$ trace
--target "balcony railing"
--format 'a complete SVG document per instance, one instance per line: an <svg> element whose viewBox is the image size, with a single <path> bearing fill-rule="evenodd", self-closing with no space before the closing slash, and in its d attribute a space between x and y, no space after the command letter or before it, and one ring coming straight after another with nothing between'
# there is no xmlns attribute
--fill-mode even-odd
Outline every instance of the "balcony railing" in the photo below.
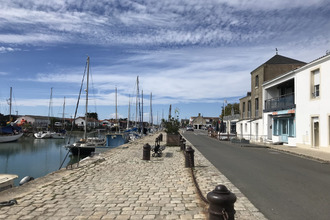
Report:
<svg viewBox="0 0 330 220"><path fill-rule="evenodd" d="M294 98L294 93L290 93L292 94L287 94L282 96L266 100L265 101L264 112L265 112L288 109L293 108L295 107Z"/></svg>

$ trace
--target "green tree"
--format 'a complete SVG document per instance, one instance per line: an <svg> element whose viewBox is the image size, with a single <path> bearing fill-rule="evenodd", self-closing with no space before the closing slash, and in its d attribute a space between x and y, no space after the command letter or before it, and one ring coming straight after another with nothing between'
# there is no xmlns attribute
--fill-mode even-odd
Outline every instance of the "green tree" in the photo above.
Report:
<svg viewBox="0 0 330 220"><path fill-rule="evenodd" d="M98 120L98 114L95 112L89 112L91 113L87 113L87 117L89 118L93 118L97 120Z"/></svg>
<svg viewBox="0 0 330 220"><path fill-rule="evenodd" d="M231 115L232 109L233 107L234 113L235 114L239 114L239 103L234 103L232 104L230 103L226 105L225 108L225 113L223 107L222 109L221 116L224 116L222 115L226 116Z"/></svg>

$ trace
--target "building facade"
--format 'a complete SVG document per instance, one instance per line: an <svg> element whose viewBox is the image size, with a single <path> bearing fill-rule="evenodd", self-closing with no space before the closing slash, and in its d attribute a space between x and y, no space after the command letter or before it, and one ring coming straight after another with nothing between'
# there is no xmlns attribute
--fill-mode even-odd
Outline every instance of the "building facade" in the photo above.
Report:
<svg viewBox="0 0 330 220"><path fill-rule="evenodd" d="M296 94L297 92L296 101L296 143L297 147L304 147L330 151L330 97L330 54L327 55L309 63L300 69L296 76Z"/></svg>
<svg viewBox="0 0 330 220"><path fill-rule="evenodd" d="M306 64L306 63L291 58L285 57L277 54L251 72L251 92L247 94L247 96L240 99L240 107L241 117L237 124L237 136L240 138L248 139L255 142L263 142L266 137L263 131L263 115L262 111L263 107L263 92L262 87L263 83L271 80L285 73L289 72L302 66Z"/></svg>

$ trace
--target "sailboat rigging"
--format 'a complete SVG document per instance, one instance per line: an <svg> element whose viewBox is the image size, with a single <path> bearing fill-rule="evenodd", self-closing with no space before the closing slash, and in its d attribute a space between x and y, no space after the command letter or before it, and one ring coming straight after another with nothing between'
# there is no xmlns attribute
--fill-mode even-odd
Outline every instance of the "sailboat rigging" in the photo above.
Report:
<svg viewBox="0 0 330 220"><path fill-rule="evenodd" d="M19 138L23 136L23 132L22 132L20 127L16 125L12 121L11 108L12 110L12 87L10 87L10 95L9 104L10 108L9 113L9 121L7 126L1 127L0 128L0 143L11 142L18 140Z"/></svg>
<svg viewBox="0 0 330 220"><path fill-rule="evenodd" d="M83 138L76 142L71 145L67 145L66 147L70 150L73 155L80 155L80 154L84 155L88 155L95 151L95 148L99 146L104 146L105 144L105 139L100 137L87 137L87 133L88 115L88 102L89 82L89 77L90 59L91 58L87 57L87 63L86 90L86 99L85 114L84 131ZM77 103L74 120L75 122L81 92L82 88L82 84L81 86L81 87ZM85 73L83 77L82 83L83 84Z"/></svg>

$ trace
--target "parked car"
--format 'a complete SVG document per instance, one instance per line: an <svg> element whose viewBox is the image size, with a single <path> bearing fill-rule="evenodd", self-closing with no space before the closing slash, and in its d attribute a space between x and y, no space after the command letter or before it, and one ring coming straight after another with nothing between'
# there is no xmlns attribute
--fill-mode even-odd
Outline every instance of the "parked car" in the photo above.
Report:
<svg viewBox="0 0 330 220"><path fill-rule="evenodd" d="M186 131L194 131L193 127L191 126L187 126L186 129Z"/></svg>

